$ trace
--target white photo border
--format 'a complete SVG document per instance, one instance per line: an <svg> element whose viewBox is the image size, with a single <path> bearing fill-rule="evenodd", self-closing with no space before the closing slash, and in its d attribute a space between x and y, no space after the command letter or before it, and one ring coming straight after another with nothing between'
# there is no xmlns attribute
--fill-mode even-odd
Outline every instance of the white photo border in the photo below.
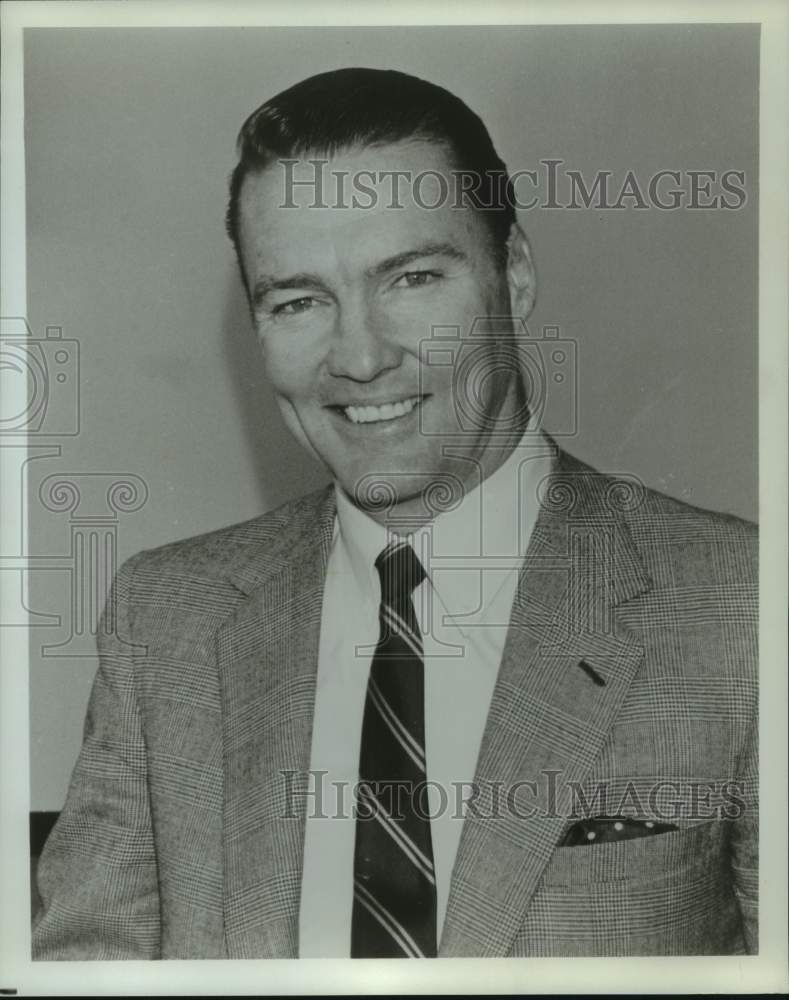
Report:
<svg viewBox="0 0 789 1000"><path fill-rule="evenodd" d="M24 995L227 995L365 993L560 993L779 992L787 989L786 830L787 802L786 738L787 476L787 185L787 6L780 2L587 2L503 2L442 4L404 0L396 5L361 2L244 3L196 2L5 2L2 11L2 315L26 314L23 68L22 29L35 26L174 27L264 25L510 24L761 23L759 234L760 396L761 784L765 801L760 874L760 955L701 958L531 959L450 959L429 963L357 960L124 962L31 962L30 957L28 841L29 786L27 637L22 629L1 629L0 718L0 989ZM10 574L0 574L2 587L11 586Z"/></svg>

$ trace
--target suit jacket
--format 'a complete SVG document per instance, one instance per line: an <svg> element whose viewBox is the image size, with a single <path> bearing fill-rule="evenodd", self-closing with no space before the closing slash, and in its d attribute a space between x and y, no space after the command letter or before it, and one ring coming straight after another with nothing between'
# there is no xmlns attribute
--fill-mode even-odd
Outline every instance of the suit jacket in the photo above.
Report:
<svg viewBox="0 0 789 1000"><path fill-rule="evenodd" d="M439 956L562 956L743 953L757 951L756 551L754 526L730 516L701 511L626 480L613 481L560 452L526 553L477 765L479 787L533 781L538 792L529 809L513 808L494 816L483 806L464 820L439 951ZM99 638L100 662L85 722L84 739L65 805L38 865L42 906L34 927L34 957L52 959L296 957L305 807L282 774L308 770L323 589L334 519L333 493L326 489L240 525L136 555L117 574ZM670 832L619 841L566 845L579 795L601 816L622 810L622 798L664 810L676 799L685 803Z"/></svg>

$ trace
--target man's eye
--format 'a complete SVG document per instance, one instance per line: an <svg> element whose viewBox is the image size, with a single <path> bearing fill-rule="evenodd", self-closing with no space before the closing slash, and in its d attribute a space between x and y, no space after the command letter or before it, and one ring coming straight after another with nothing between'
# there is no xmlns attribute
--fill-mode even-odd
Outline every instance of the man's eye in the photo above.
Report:
<svg viewBox="0 0 789 1000"><path fill-rule="evenodd" d="M420 287L432 283L441 276L436 272L424 270L405 273L395 282L394 287Z"/></svg>
<svg viewBox="0 0 789 1000"><path fill-rule="evenodd" d="M290 315L300 313L307 311L315 306L318 302L313 297L307 296L288 301L274 306L271 311L273 315Z"/></svg>

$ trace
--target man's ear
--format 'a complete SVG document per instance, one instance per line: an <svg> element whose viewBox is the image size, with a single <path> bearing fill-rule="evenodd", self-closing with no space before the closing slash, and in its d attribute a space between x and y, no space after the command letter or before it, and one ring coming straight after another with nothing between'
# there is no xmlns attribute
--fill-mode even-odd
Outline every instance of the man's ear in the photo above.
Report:
<svg viewBox="0 0 789 1000"><path fill-rule="evenodd" d="M525 233L519 224L513 222L507 242L508 251L507 270L507 278L511 309L511 315L526 319L533 309L536 299L536 276L531 249Z"/></svg>

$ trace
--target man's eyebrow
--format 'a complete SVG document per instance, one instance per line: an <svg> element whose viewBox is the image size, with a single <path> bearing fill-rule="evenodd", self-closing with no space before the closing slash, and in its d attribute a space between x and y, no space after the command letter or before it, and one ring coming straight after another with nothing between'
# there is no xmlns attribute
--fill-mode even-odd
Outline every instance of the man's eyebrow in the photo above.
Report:
<svg viewBox="0 0 789 1000"><path fill-rule="evenodd" d="M411 249L391 256L367 269L366 275L375 276L391 271L425 257L444 256L463 263L468 260L468 255L450 242L427 242ZM255 282L252 292L253 303L258 306L271 291L312 288L328 293L329 289L323 279L316 273L300 272L278 280L270 275L263 275Z"/></svg>
<svg viewBox="0 0 789 1000"><path fill-rule="evenodd" d="M468 255L453 244L448 242L427 242L407 251L392 256L376 264L367 270L368 276L376 276L407 265L416 260L426 257L443 256L459 262L464 262L468 260Z"/></svg>
<svg viewBox="0 0 789 1000"><path fill-rule="evenodd" d="M328 292L325 282L317 275L313 273L300 272L281 279L276 279L271 276L263 275L255 282L252 292L253 301L257 306L271 291L280 290L299 289L310 288Z"/></svg>

